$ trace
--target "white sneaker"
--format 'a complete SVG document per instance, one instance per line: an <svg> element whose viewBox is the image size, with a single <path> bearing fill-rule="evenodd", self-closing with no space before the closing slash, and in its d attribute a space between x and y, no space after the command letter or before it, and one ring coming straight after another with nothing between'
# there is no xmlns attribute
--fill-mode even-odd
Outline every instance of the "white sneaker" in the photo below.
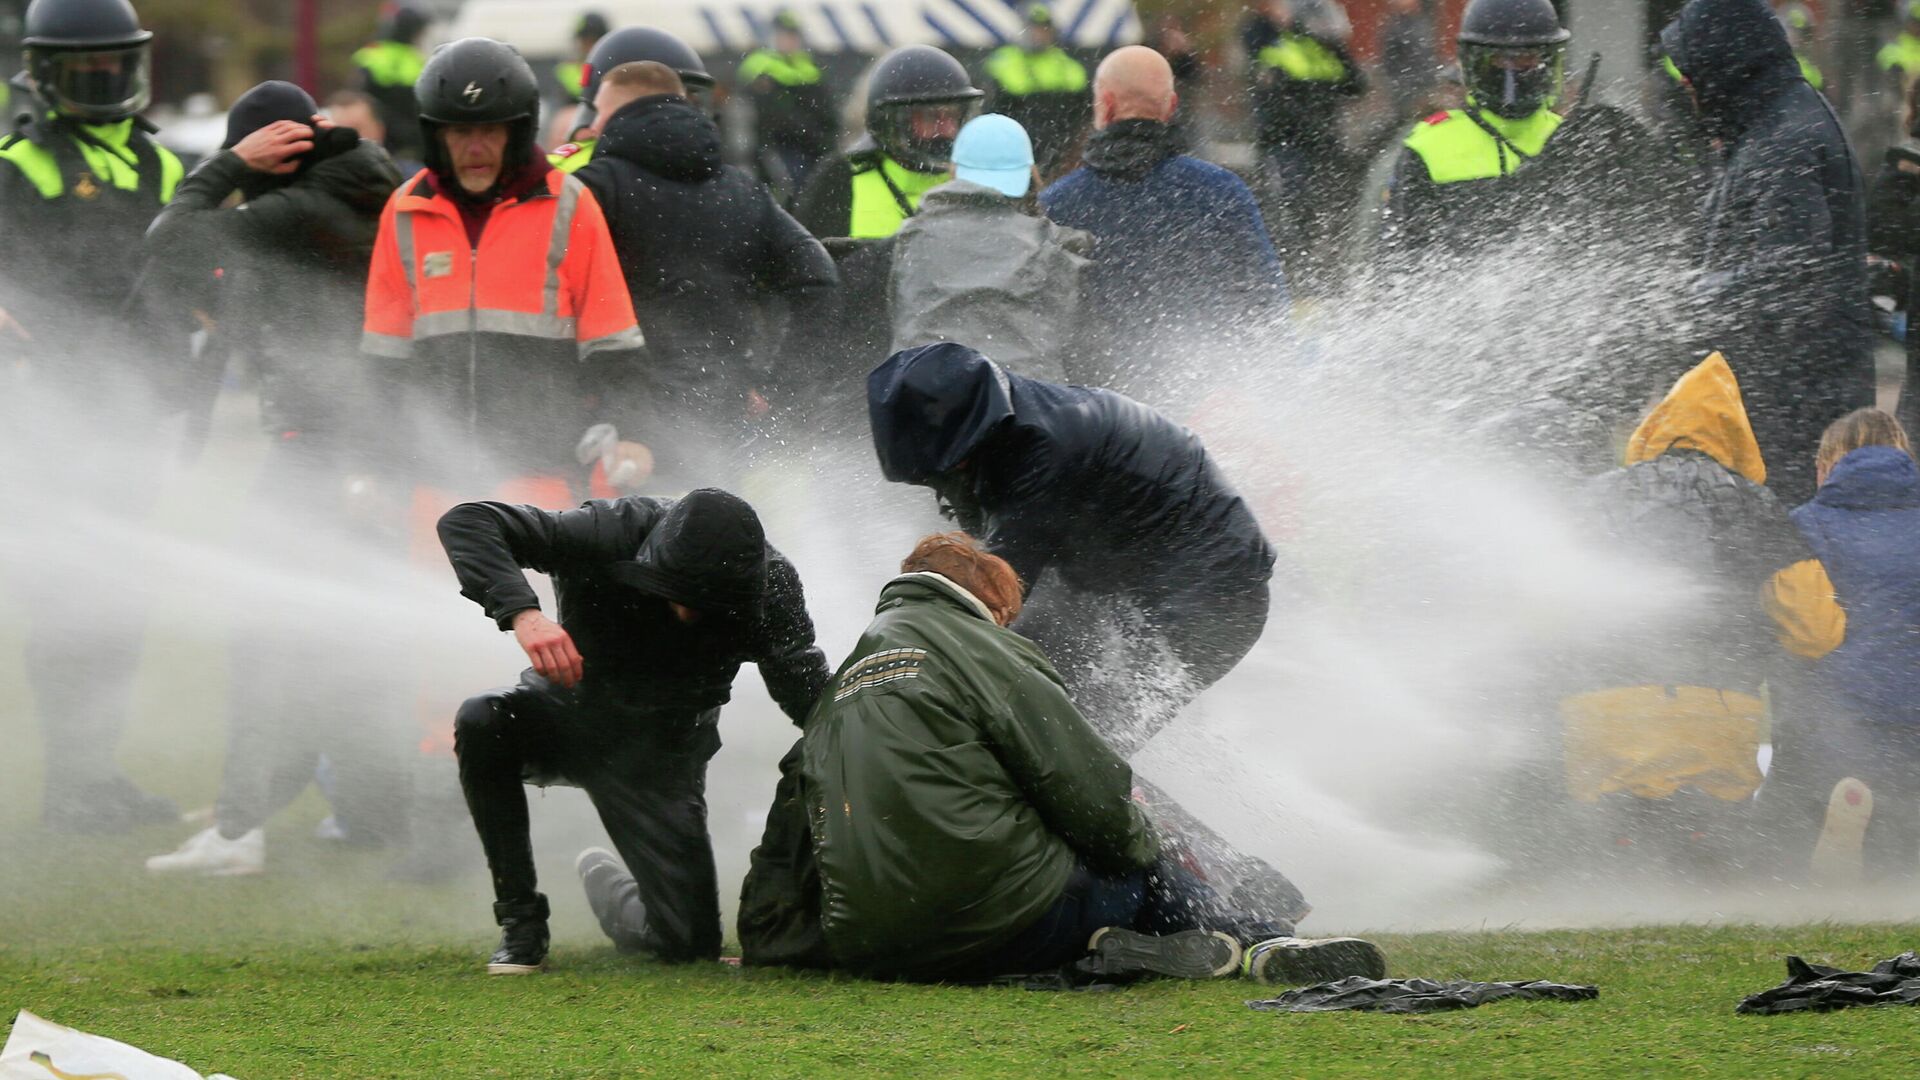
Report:
<svg viewBox="0 0 1920 1080"><path fill-rule="evenodd" d="M222 836L216 827L210 827L192 836L172 853L150 857L145 861L148 872L159 874L195 874L207 876L242 876L262 874L265 868L263 829L256 828L237 839L230 840Z"/></svg>
<svg viewBox="0 0 1920 1080"><path fill-rule="evenodd" d="M1863 879L1863 846L1864 836L1873 812L1873 797L1868 786L1856 778L1848 777L1839 781L1832 791L1822 830L1814 848L1811 861L1812 878L1816 883L1831 886L1858 885Z"/></svg>

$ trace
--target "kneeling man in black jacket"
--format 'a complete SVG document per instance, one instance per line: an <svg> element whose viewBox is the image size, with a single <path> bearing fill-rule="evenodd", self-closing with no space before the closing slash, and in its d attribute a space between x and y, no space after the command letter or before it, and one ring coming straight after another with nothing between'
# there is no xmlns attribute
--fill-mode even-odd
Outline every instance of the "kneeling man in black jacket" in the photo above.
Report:
<svg viewBox="0 0 1920 1080"><path fill-rule="evenodd" d="M766 541L757 515L745 501L717 489L700 489L676 501L641 497L595 502L560 513L490 502L462 504L441 517L438 532L466 595L515 637L534 665L515 686L469 698L456 715L456 749L462 786L491 870L502 939L487 968L490 974L530 974L543 968L548 946L548 904L536 887L524 783L574 785L585 789L637 884L640 916L602 925L616 944L673 960L717 959L721 938L715 870L704 800L705 766L720 746L716 720L742 662L756 663L772 697L798 724L832 674L815 640L798 574ZM554 581L560 622L543 616L522 569L545 571Z"/></svg>

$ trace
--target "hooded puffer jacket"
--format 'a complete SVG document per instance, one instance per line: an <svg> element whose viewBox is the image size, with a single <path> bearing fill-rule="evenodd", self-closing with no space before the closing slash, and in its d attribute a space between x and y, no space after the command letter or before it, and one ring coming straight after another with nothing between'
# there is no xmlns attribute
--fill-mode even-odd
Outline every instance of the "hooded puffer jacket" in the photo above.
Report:
<svg viewBox="0 0 1920 1080"><path fill-rule="evenodd" d="M1152 409L1111 391L1047 383L1006 372L976 350L957 344L935 344L898 353L876 368L868 378L869 418L882 471L888 480L933 487L957 507L962 524L1008 561L1030 587L1051 566L1069 586L1101 594L1125 593L1148 603L1199 589L1263 588L1276 556L1249 507L1210 458L1197 437Z"/></svg>
<svg viewBox="0 0 1920 1080"><path fill-rule="evenodd" d="M813 705L830 671L817 647L800 580L792 565L766 542L759 522L748 504L725 492L702 488L677 501L642 497L591 501L564 513L490 502L465 503L440 518L439 535L466 595L507 631L516 613L541 606L522 571L531 568L553 577L561 624L573 638L585 664L583 693L681 716L725 705L741 662L755 662L775 702L798 723ZM698 620L684 624L670 611L669 600L697 610Z"/></svg>
<svg viewBox="0 0 1920 1080"><path fill-rule="evenodd" d="M1872 404L1873 368L1865 264L1864 184L1858 163L1841 125L1823 96L1806 83L1779 23L1761 0L1691 0L1662 36L1663 47L1694 88L1702 123L1725 147L1721 168L1704 207L1699 295L1702 345L1722 352L1739 368L1756 437L1774 473L1773 487L1790 506L1812 496L1814 454L1825 425L1851 409Z"/></svg>
<svg viewBox="0 0 1920 1080"><path fill-rule="evenodd" d="M1023 931L1059 898L1078 862L1097 874L1119 875L1151 867L1158 843L1142 808L1131 800L1132 773L1079 714L1047 660L1032 643L995 623L973 595L940 575L920 573L897 578L884 589L874 619L808 719L801 754L802 784L822 886L824 932L836 962L872 974L930 975L965 970L968 959L992 953Z"/></svg>
<svg viewBox="0 0 1920 1080"><path fill-rule="evenodd" d="M1827 654L1843 639L1846 622L1827 575L1764 483L1767 473L1743 407L1739 383L1717 353L1681 378L1631 436L1624 467L1595 479L1588 490L1593 525L1618 554L1641 564L1666 593L1645 624L1597 642L1570 667L1580 672L1575 694L1562 703L1570 785L1580 799L1618 790L1656 799L1689 785L1731 801L1748 797L1761 780L1756 765L1761 684L1791 655L1810 660Z"/></svg>
<svg viewBox="0 0 1920 1080"><path fill-rule="evenodd" d="M209 158L181 183L175 197L148 229L147 248L180 275L209 279L218 272L220 334L255 362L261 383L261 418L270 434L339 434L357 397L362 394L357 347L368 272L383 207L402 179L392 159L377 143L364 141L343 153L323 158L285 179L255 173L229 150ZM247 196L239 206L223 210L223 202L236 190Z"/></svg>
<svg viewBox="0 0 1920 1080"><path fill-rule="evenodd" d="M649 382L660 391L706 404L718 396L734 402L745 390L764 387L781 344L771 326L775 302L784 300L795 325L819 325L839 281L832 261L818 241L775 202L767 187L722 160L720 135L713 122L679 96L663 95L637 99L613 114L596 146L594 160L576 174L602 206L637 316L647 335Z"/></svg>
<svg viewBox="0 0 1920 1080"><path fill-rule="evenodd" d="M1793 511L1793 519L1832 578L1847 617L1845 642L1820 662L1816 670L1829 697L1852 719L1920 726L1920 470L1909 453L1892 446L1870 446L1850 452L1835 465L1813 500Z"/></svg>

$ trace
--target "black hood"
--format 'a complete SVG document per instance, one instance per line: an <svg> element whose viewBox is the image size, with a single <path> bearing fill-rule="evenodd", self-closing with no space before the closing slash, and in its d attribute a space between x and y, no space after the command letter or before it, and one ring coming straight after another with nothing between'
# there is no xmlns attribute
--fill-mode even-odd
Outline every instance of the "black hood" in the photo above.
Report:
<svg viewBox="0 0 1920 1080"><path fill-rule="evenodd" d="M1178 153L1178 147L1167 124L1141 118L1117 121L1091 135L1084 162L1100 175L1115 179L1132 181L1141 179L1155 167Z"/></svg>
<svg viewBox="0 0 1920 1080"><path fill-rule="evenodd" d="M657 95L636 100L623 107L610 118L595 147L595 155L610 155L630 162L647 171L670 180L697 183L719 175L723 166L720 135L714 122L683 98L675 95Z"/></svg>
<svg viewBox="0 0 1920 1080"><path fill-rule="evenodd" d="M1675 21L1661 33L1661 47L1694 88L1702 121L1709 133L1723 138L1741 133L1762 105L1786 88L1803 79L1783 27L1761 0L1689 0Z"/></svg>
<svg viewBox="0 0 1920 1080"><path fill-rule="evenodd" d="M1010 377L976 349L953 343L938 343L899 351L872 371L867 379L870 420L876 452L886 480L922 485L947 474L978 451L987 438L1013 415Z"/></svg>
<svg viewBox="0 0 1920 1080"><path fill-rule="evenodd" d="M739 497L718 489L702 488L676 501L646 536L632 562L617 564L610 573L615 580L648 594L677 602L699 611L750 612L757 609L765 592L767 551L763 527L752 507Z"/></svg>
<svg viewBox="0 0 1920 1080"><path fill-rule="evenodd" d="M303 184L326 192L356 211L377 218L391 194L404 180L388 152L380 144L367 140L357 140L353 148L315 163L304 173Z"/></svg>

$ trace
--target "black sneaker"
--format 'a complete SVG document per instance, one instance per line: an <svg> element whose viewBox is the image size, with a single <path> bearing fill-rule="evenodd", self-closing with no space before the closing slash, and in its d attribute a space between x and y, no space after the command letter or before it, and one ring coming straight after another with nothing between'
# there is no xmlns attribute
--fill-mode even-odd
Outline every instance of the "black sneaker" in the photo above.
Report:
<svg viewBox="0 0 1920 1080"><path fill-rule="evenodd" d="M52 832L79 835L119 834L144 825L181 822L181 814L176 804L167 798L144 791L123 775L115 775L105 780L73 786L60 785L54 777L49 776L43 807L43 825Z"/></svg>
<svg viewBox="0 0 1920 1080"><path fill-rule="evenodd" d="M1355 976L1378 980L1386 976L1386 958L1376 945L1361 939L1348 937L1321 939L1283 937L1255 944L1245 951L1244 973L1247 977L1266 984L1313 985Z"/></svg>
<svg viewBox="0 0 1920 1080"><path fill-rule="evenodd" d="M514 904L495 903L496 917L502 929L500 944L487 962L488 975L532 975L544 970L550 939L547 923L548 909L545 896L537 896L537 902Z"/></svg>
<svg viewBox="0 0 1920 1080"><path fill-rule="evenodd" d="M639 900L634 878L614 854L604 848L595 847L582 851L576 860L575 868L580 878L589 906L606 936L623 952L639 951L645 928L645 909Z"/></svg>
<svg viewBox="0 0 1920 1080"><path fill-rule="evenodd" d="M1103 976L1129 976L1152 975L1194 980L1218 978L1233 974L1240 965L1242 948L1230 935L1213 931L1193 930L1164 935L1153 935L1116 927L1108 927L1096 932L1089 942L1089 957L1078 965L1083 972Z"/></svg>

